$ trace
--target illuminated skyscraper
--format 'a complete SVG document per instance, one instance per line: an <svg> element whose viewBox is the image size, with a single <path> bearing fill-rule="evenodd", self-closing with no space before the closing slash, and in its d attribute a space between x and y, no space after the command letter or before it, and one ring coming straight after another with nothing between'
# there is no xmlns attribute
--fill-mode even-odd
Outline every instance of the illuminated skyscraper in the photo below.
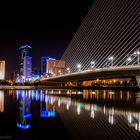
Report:
<svg viewBox="0 0 140 140"><path fill-rule="evenodd" d="M23 67L23 77L25 81L29 81L31 79L32 73L32 57L28 56L24 56Z"/></svg>
<svg viewBox="0 0 140 140"><path fill-rule="evenodd" d="M20 54L20 74L23 75L24 63L24 57L26 56L30 56L30 51L32 47L28 45L24 45L19 48Z"/></svg>
<svg viewBox="0 0 140 140"><path fill-rule="evenodd" d="M0 61L0 80L4 80L5 78L5 61Z"/></svg>

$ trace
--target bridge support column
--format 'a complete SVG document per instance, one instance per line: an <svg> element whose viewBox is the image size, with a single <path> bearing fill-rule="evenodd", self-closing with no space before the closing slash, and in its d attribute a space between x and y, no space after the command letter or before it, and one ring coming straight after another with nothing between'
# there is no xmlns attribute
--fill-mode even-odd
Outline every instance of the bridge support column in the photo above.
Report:
<svg viewBox="0 0 140 140"><path fill-rule="evenodd" d="M136 79L139 89L140 87L140 75L138 75L137 77L136 75Z"/></svg>

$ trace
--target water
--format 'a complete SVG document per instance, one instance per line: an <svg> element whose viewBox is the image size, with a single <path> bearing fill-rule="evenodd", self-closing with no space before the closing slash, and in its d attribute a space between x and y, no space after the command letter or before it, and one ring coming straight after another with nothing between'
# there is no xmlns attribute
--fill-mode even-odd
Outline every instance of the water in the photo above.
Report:
<svg viewBox="0 0 140 140"><path fill-rule="evenodd" d="M0 139L28 139L26 138L35 139L40 139L49 138L53 139L57 137L57 139L113 139L140 139L140 93L138 92L136 93L132 91L122 91L100 90L85 90L81 91L67 90L4 90L0 90Z"/></svg>

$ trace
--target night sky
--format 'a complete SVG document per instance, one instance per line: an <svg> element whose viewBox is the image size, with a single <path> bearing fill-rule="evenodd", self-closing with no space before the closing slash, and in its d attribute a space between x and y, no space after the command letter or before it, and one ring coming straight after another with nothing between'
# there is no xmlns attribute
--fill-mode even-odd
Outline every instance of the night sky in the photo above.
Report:
<svg viewBox="0 0 140 140"><path fill-rule="evenodd" d="M35 3L22 2L14 4L12 3L1 4L0 7L0 60L6 60L6 78L10 78L10 73L18 69L19 65L19 55L18 48L22 45L28 44L32 46L32 51L31 51L33 59L33 67L40 69L40 60L41 56L55 57L56 59L60 59L65 50L68 46L74 35L78 29L78 28L84 19L87 13L95 0L66 0L65 2L59 1L60 2L51 0L51 3L47 1L43 2Z"/></svg>

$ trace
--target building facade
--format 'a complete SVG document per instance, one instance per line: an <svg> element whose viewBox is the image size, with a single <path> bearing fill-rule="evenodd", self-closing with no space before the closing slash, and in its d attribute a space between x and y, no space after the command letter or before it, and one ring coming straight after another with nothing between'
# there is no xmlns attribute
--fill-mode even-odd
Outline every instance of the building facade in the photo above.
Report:
<svg viewBox="0 0 140 140"><path fill-rule="evenodd" d="M23 75L24 63L24 57L26 56L30 56L31 54L30 53L30 49L31 51L32 47L28 45L24 45L19 48L20 54L20 75Z"/></svg>
<svg viewBox="0 0 140 140"><path fill-rule="evenodd" d="M24 56L23 67L23 79L26 81L30 81L32 77L32 57L28 56Z"/></svg>
<svg viewBox="0 0 140 140"><path fill-rule="evenodd" d="M5 61L0 61L0 80L4 80L5 78Z"/></svg>
<svg viewBox="0 0 140 140"><path fill-rule="evenodd" d="M49 57L44 57L43 55L41 58L41 73L42 75L46 73L46 65L48 59L49 61Z"/></svg>
<svg viewBox="0 0 140 140"><path fill-rule="evenodd" d="M65 69L65 61L63 60L48 60L47 62L46 69L46 73L51 74L55 76L56 75L61 75L63 72L64 67Z"/></svg>
<svg viewBox="0 0 140 140"><path fill-rule="evenodd" d="M48 57L44 56L46 57L42 56L41 59L41 74L43 75L47 73L47 61L50 60L55 60L57 59Z"/></svg>

